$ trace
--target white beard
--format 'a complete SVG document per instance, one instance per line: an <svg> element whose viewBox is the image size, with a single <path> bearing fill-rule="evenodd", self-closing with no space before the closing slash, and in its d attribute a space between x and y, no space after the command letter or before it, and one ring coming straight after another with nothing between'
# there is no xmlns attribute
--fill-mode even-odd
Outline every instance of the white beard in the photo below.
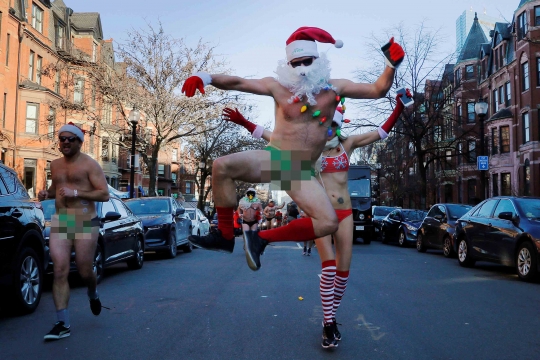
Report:
<svg viewBox="0 0 540 360"><path fill-rule="evenodd" d="M279 61L276 73L278 82L289 90L293 94L287 102L292 103L294 98L297 97L301 99L305 96L310 105L316 105L315 95L319 94L322 89L329 89L336 90L333 86L329 84L330 76L330 64L325 54L323 52L320 57L314 60L310 66L301 66L294 68L287 64L286 60Z"/></svg>

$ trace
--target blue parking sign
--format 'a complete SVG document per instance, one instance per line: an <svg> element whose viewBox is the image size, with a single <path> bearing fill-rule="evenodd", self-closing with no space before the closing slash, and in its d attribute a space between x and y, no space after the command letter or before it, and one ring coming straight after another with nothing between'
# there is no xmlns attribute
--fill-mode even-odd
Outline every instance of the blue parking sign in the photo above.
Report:
<svg viewBox="0 0 540 360"><path fill-rule="evenodd" d="M477 166L478 170L488 170L489 168L489 157L487 156L477 156Z"/></svg>

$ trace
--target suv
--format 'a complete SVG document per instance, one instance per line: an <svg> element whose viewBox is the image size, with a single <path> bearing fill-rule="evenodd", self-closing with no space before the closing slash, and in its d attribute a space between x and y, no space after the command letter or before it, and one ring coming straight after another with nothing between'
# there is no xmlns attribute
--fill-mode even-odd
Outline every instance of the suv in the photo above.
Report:
<svg viewBox="0 0 540 360"><path fill-rule="evenodd" d="M43 234L45 222L41 204L37 201L31 200L26 190L14 171L0 162L0 287L0 300L4 305L21 313L31 313L36 309L40 301L43 287L43 277L45 266L48 262L45 250Z"/></svg>

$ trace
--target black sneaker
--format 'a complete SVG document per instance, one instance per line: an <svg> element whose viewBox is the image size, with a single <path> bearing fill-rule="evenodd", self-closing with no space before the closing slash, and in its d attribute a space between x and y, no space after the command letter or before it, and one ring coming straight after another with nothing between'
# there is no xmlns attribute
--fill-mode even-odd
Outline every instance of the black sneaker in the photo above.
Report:
<svg viewBox="0 0 540 360"><path fill-rule="evenodd" d="M64 322L62 321L58 321L54 326L51 331L44 336L44 340L56 340L70 336L70 328L64 326Z"/></svg>
<svg viewBox="0 0 540 360"><path fill-rule="evenodd" d="M323 323L322 343L321 344L323 348L331 348L336 347L338 346L337 341L334 336L335 328L335 326L333 322L332 323L326 324Z"/></svg>
<svg viewBox="0 0 540 360"><path fill-rule="evenodd" d="M268 244L268 242L258 236L258 232L250 230L248 231L244 231L244 235L245 249L246 258L248 265L253 271L257 271L261 266L260 260L260 256L264 251L265 248Z"/></svg>
<svg viewBox="0 0 540 360"><path fill-rule="evenodd" d="M311 256L311 248L309 248L307 252L307 256Z"/></svg>
<svg viewBox="0 0 540 360"><path fill-rule="evenodd" d="M341 334L338 329L337 325L343 325L338 323L337 324L336 318L333 318L332 321L334 325L334 337L336 341L341 341Z"/></svg>
<svg viewBox="0 0 540 360"><path fill-rule="evenodd" d="M101 309L102 307L101 302L99 298L95 299L89 299L90 303L90 307L92 312L95 316L97 316L101 313Z"/></svg>
<svg viewBox="0 0 540 360"><path fill-rule="evenodd" d="M225 239L219 229L211 231L207 236L198 236L192 235L188 237L189 240L195 247L210 250L229 253L232 253L234 249L234 243L235 245L234 237L230 240Z"/></svg>

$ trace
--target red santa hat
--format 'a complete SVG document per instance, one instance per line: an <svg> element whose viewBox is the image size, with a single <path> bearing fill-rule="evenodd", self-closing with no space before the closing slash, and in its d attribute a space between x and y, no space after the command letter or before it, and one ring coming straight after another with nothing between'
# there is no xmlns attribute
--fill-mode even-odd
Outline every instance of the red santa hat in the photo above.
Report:
<svg viewBox="0 0 540 360"><path fill-rule="evenodd" d="M58 132L59 135L63 132L69 132L73 134L78 137L81 142L84 142L84 135L85 131L80 128L73 123L74 122L69 122L61 127Z"/></svg>
<svg viewBox="0 0 540 360"><path fill-rule="evenodd" d="M335 40L329 33L322 29L315 27L300 27L290 36L286 42L286 48L287 60L290 61L297 58L309 56L319 57L315 40L322 43L331 43L337 48L341 48L344 43L340 40Z"/></svg>
<svg viewBox="0 0 540 360"><path fill-rule="evenodd" d="M344 111L342 107L340 105L335 111L334 117L333 118L333 122L335 122L340 128L344 120Z"/></svg>

